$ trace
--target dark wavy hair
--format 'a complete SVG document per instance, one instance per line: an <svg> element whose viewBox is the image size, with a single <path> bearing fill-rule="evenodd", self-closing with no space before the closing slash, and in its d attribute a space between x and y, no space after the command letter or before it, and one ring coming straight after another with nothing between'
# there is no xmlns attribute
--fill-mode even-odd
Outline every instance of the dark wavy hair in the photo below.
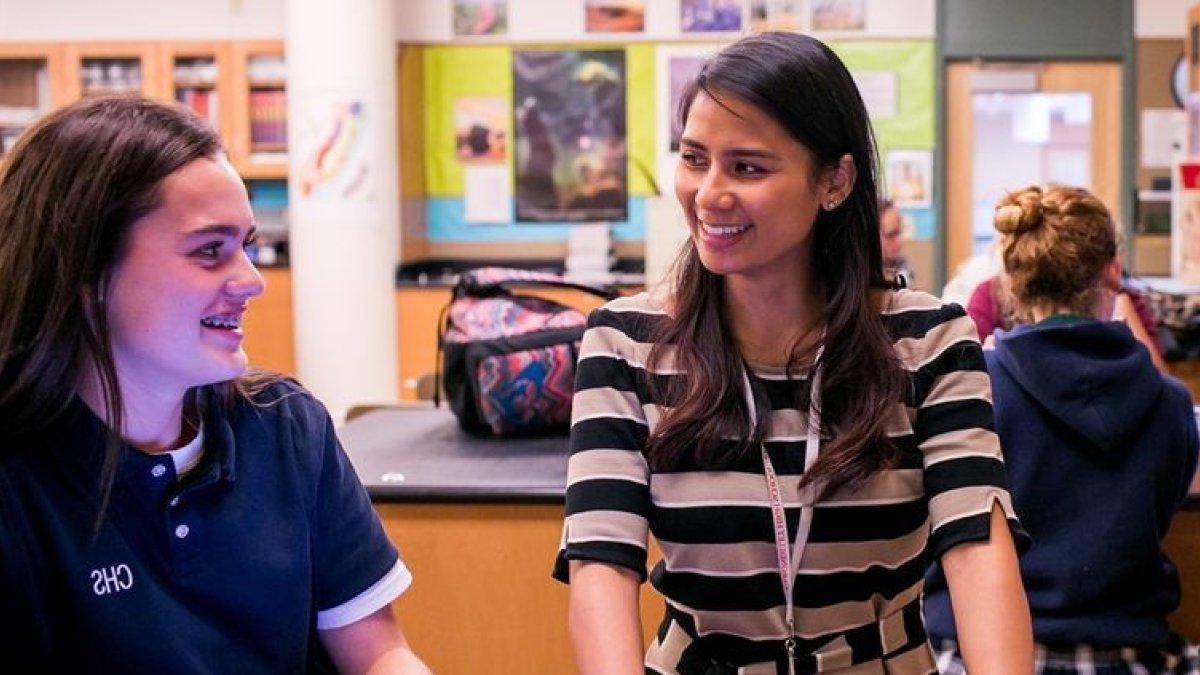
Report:
<svg viewBox="0 0 1200 675"><path fill-rule="evenodd" d="M125 248L132 224L161 205L160 185L165 178L197 159L218 157L223 151L213 127L185 108L132 96L82 101L50 113L26 131L0 167L0 289L0 439L32 439L58 423L74 396L82 368L89 362L95 365L107 414L108 438L101 476L97 528L103 518L122 448L123 403L115 368L106 311L110 274ZM279 377L256 370L236 380L213 386L214 402L228 406L238 397L251 398Z"/></svg>
<svg viewBox="0 0 1200 675"><path fill-rule="evenodd" d="M894 463L898 450L884 433L888 412L900 399L907 381L882 320L874 290L891 288L882 269L874 139L865 107L849 71L833 52L818 40L795 33L769 32L743 39L725 48L706 63L684 92L678 114L685 124L693 100L702 92L717 101L732 98L748 103L772 117L815 156L818 170L836 165L848 153L858 172L851 192L835 210L818 210L813 237L812 273L814 286L825 297L821 431L834 434L803 483L819 483L825 495L845 484L860 484L880 468ZM746 364L739 353L722 306L723 278L705 268L690 238L675 261L671 318L664 325L650 354L650 364L662 363L670 350L684 376L650 383L656 399L668 405L646 450L652 467L661 471L687 464L726 468L758 450L766 432L766 415L760 415L752 428L741 381ZM791 348L788 371L813 355L802 350L798 341ZM755 386L754 405L761 410L768 407L767 394ZM800 392L797 407L807 407L808 392Z"/></svg>

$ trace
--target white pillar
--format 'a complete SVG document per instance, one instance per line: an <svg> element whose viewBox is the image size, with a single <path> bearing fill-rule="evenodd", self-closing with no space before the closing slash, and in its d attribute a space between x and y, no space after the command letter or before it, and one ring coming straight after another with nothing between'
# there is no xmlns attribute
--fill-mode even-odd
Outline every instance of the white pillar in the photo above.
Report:
<svg viewBox="0 0 1200 675"><path fill-rule="evenodd" d="M399 251L399 228L396 53L393 0L288 0L286 26L288 77L290 246L297 365L299 380L325 402L338 422L354 404L395 402L398 398L397 344L394 273Z"/></svg>

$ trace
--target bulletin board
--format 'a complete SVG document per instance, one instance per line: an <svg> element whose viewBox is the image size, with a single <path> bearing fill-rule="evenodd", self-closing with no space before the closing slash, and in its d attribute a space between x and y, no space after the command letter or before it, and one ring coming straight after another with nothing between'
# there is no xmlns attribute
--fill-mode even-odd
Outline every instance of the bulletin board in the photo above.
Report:
<svg viewBox="0 0 1200 675"><path fill-rule="evenodd" d="M828 43L853 74L894 74L895 110L893 115L872 117L878 152L879 182L882 188L888 181L889 157L892 167L907 165L903 161L925 157L931 168L935 134L935 45L930 41L839 41ZM922 199L900 205L906 226L905 239L928 240L934 239L937 229L936 211L932 208L932 170L926 174L926 192Z"/></svg>
<svg viewBox="0 0 1200 675"><path fill-rule="evenodd" d="M469 222L464 205L465 169L474 160L463 160L462 133L463 100L486 103L488 99L499 99L514 106L513 52L531 46L489 45L429 45L421 48L421 98L427 238L432 242L538 242L566 240L569 223L517 223L513 220L488 223ZM856 76L863 74L877 82L894 82L894 111L885 117L872 117L883 167L890 151L932 152L935 133L934 96L935 58L933 41L846 41L828 43ZM671 186L663 183L659 102L666 80L659 71L659 49L678 49L678 44L627 43L534 46L538 49L623 49L625 55L627 147L628 221L612 223L615 240L641 241L645 234L645 199L659 191L670 194ZM932 208L904 209L915 228L908 236L932 239L936 225ZM510 114L502 134L507 142L506 161L511 169L515 138Z"/></svg>

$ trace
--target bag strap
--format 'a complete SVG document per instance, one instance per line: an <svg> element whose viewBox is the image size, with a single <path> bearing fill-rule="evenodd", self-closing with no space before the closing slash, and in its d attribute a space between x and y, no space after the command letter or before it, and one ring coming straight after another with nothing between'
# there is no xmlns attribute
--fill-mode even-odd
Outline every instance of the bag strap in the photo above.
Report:
<svg viewBox="0 0 1200 675"><path fill-rule="evenodd" d="M472 295L485 295L496 290L510 290L511 285L531 285L572 289L577 290L608 300L616 299L620 294L610 286L567 281L560 275L554 273L499 267L485 267L471 270L460 275L455 291L455 297L464 293Z"/></svg>
<svg viewBox="0 0 1200 675"><path fill-rule="evenodd" d="M445 342L444 338L446 330L448 329L449 311L453 302L452 300L444 305L439 314L436 326L436 339L437 349L435 359L434 402L435 408L439 408L441 400L442 380L442 358Z"/></svg>

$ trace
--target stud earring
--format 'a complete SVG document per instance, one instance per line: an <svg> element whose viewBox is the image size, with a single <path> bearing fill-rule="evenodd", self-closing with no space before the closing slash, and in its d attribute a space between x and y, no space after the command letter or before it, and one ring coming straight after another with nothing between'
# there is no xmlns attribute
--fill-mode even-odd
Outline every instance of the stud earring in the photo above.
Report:
<svg viewBox="0 0 1200 675"><path fill-rule="evenodd" d="M826 203L826 210L832 211L840 204L835 200L831 200Z"/></svg>

